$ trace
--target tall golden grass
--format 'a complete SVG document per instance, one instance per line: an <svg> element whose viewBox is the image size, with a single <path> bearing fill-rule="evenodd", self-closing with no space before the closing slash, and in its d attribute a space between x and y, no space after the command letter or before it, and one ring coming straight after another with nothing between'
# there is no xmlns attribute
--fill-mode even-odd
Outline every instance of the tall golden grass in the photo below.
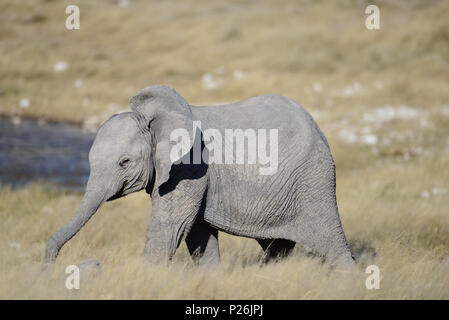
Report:
<svg viewBox="0 0 449 320"><path fill-rule="evenodd" d="M298 247L286 261L265 265L260 263L262 252L255 240L220 234L222 265L210 268L199 268L194 266L183 244L168 267L145 265L143 258L146 226L151 212L151 206L147 194L139 193L104 205L82 231L63 248L55 266L43 270L42 261L47 238L71 217L81 199L81 195L59 192L50 186L35 185L16 191L5 188L0 189L1 249L2 254L0 288L0 298L42 298L185 299L192 298L215 299L315 299L352 298L359 299L448 298L449 234L448 197L440 194L428 199L420 197L421 188L431 188L436 184L443 185L449 178L447 168L449 160L434 163L399 165L364 169L339 175L338 195L342 221L354 255L358 262L357 269L350 273L333 271L318 258L309 257ZM83 262L91 259L97 259L102 262L103 272L99 275L82 281L80 290L66 290L66 266ZM368 290L365 286L366 277L365 267L372 264L379 266L381 278L380 290ZM20 243L19 249L12 243Z"/></svg>
<svg viewBox="0 0 449 320"><path fill-rule="evenodd" d="M137 299L233 298L238 299L405 299L449 299L449 90L449 4L445 1L375 1L381 11L381 30L371 32L364 27L364 10L369 1L205 1L131 1L131 6L122 8L114 1L77 1L81 11L81 30L65 30L65 8L71 1L33 1L19 0L0 2L0 114L8 116L63 120L96 127L113 113L126 108L129 97L142 87L154 84L170 84L190 102L200 104L233 101L264 93L278 93L293 98L310 110L328 138L337 164L337 196L344 229L358 262L357 271L346 273L331 270L317 258L309 257L298 247L286 261L265 265L259 263L262 252L254 240L220 234L222 265L211 268L198 268L193 265L183 244L169 266L150 266L143 263L145 231L151 212L151 201L145 193L139 193L104 205L83 230L62 249L55 266L43 269L42 262L46 242L51 234L67 222L78 206L81 195L58 190L56 186L38 183L14 190L6 186L0 187L0 299L64 298ZM103 273L82 281L80 290L66 290L64 267L97 258L102 264ZM380 290L367 290L365 267L372 264L379 266L381 277ZM207 73L220 82L216 89L206 89L201 79ZM68 62L68 70L54 73L54 65L60 61ZM31 100L28 108L20 108L19 101L25 98Z"/></svg>

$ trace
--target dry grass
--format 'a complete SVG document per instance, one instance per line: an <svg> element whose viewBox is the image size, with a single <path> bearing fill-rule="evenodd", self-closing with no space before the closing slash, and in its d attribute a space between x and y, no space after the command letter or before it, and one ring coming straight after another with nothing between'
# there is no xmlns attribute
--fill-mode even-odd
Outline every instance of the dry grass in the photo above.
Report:
<svg viewBox="0 0 449 320"><path fill-rule="evenodd" d="M337 165L337 188L339 205L345 232L359 261L358 270L350 274L330 271L327 266L297 250L288 261L262 266L259 262L261 253L256 241L220 234L223 264L213 270L193 267L183 244L170 267L145 266L142 259L145 233L152 204L142 192L107 204L63 250L54 268L43 270L41 264L47 239L75 212L82 195L60 192L52 186L37 184L18 190L0 188L1 252L0 298L225 298L272 299L355 298L360 299L449 298L449 29L447 1L377 1L381 9L381 30L373 32L364 29L364 1L233 1L133 1L130 7L122 8L114 1L78 1L81 11L81 30L68 32L64 27L64 9L71 1L5 1L0 4L0 114L50 118L96 126L114 112L126 108L128 97L144 86L163 83L173 85L189 102L202 103L233 101L262 93L279 93L297 100L313 113L329 140ZM77 292L65 289L65 266L93 258L101 260L104 272L96 278L85 280ZM381 290L366 290L364 268L370 264L379 265L381 272ZM201 79L204 74L211 74L222 83L215 89L204 89ZM52 68L59 60L70 63L66 72L55 73ZM19 101L24 98L31 99L29 108L20 108ZM243 79L234 79L234 71L243 71ZM74 87L75 80L82 80L82 88Z"/></svg>
<svg viewBox="0 0 449 320"><path fill-rule="evenodd" d="M369 168L354 173L348 172L339 176L339 195L342 220L354 254L359 261L357 270L350 274L331 271L317 259L308 257L297 248L292 257L280 263L260 265L261 251L255 241L221 234L221 250L223 261L221 265L210 269L198 268L193 265L183 244L170 267L148 266L143 263L143 251L146 225L150 211L150 201L143 192L105 205L81 232L64 247L55 267L42 272L41 263L47 238L69 219L80 200L80 195L59 193L50 187L36 185L15 192L3 187L0 196L2 261L1 265L0 298L172 298L176 299L197 298L211 299L222 298L252 299L375 298L448 298L449 268L449 217L447 213L449 198L443 195L427 199L420 197L420 190L447 183L449 173L439 174L449 164L447 160L432 164L434 176L429 179L429 172L417 163L404 166ZM77 264L93 258L101 260L104 273L81 283L81 290L75 292L65 289L65 266ZM381 272L381 290L366 290L364 268L370 264L379 265ZM20 248L10 246L14 242L20 243Z"/></svg>
<svg viewBox="0 0 449 320"><path fill-rule="evenodd" d="M65 29L65 8L71 1L3 1L0 5L0 71L0 110L2 114L53 118L81 122L98 116L102 120L118 109L126 107L129 97L142 87L158 83L171 84L191 102L201 103L233 101L263 93L281 93L299 101L310 109L329 109L340 114L356 108L366 108L388 103L433 106L449 101L447 86L449 75L449 24L447 17L449 6L443 1L396 1L394 6L387 1L379 1L382 13L381 28L377 33L364 28L364 1L333 1L327 5L316 1L263 1L240 0L232 3L206 0L168 1L133 1L129 8L119 7L116 0L78 1L81 13L81 30L71 31ZM204 90L200 77L209 72L222 80L222 85L214 90ZM342 95L343 88L359 81L364 90L360 93L349 97ZM53 67L58 61L66 61L70 65L65 72L55 73ZM31 106L25 110L18 106L21 98L30 98ZM240 80L233 80L233 73L237 70L244 72L246 76ZM316 93L311 89L315 83L320 83L324 91ZM83 87L74 87L75 80L83 80ZM383 81L383 87L373 90L377 81Z"/></svg>

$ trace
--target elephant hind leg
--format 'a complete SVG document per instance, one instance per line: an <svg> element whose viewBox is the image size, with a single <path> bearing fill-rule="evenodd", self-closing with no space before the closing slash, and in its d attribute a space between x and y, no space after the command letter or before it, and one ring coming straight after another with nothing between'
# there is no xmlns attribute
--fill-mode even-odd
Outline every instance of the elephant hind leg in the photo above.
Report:
<svg viewBox="0 0 449 320"><path fill-rule="evenodd" d="M303 219L297 224L300 226L293 238L297 244L313 255L321 256L333 267L349 268L355 264L348 246L338 213L338 210L334 204L331 208L324 208L321 204L310 205L311 210L306 217L313 217L312 221Z"/></svg>
<svg viewBox="0 0 449 320"><path fill-rule="evenodd" d="M203 221L197 221L193 225L188 235L185 240L189 251L191 255L194 262L200 265L215 264L220 263L220 257L218 239L218 231Z"/></svg>
<svg viewBox="0 0 449 320"><path fill-rule="evenodd" d="M263 261L266 262L275 261L286 257L290 254L294 247L296 243L293 241L282 239L256 239L264 251Z"/></svg>
<svg viewBox="0 0 449 320"><path fill-rule="evenodd" d="M335 166L324 136L322 141L316 145L315 149L310 153L307 168L304 169L303 176L300 180L298 187L304 192L294 205L297 211L296 221L290 225L295 226L288 231L289 239L293 240L307 251L311 253L323 257L333 267L339 267L349 268L355 265L346 240L339 214L336 196L336 185Z"/></svg>

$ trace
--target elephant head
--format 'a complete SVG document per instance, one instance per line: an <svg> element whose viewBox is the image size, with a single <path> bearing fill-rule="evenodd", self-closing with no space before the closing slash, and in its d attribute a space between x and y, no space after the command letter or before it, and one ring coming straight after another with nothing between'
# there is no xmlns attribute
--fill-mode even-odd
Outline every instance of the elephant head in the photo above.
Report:
<svg viewBox="0 0 449 320"><path fill-rule="evenodd" d="M193 130L192 113L189 105L174 89L164 86L153 86L142 89L130 99L130 105L132 112L121 113L113 116L100 127L89 153L90 173L85 193L80 206L72 219L62 228L51 237L47 244L45 262L54 262L60 249L69 240L83 227L104 202L119 198L131 193L145 189L150 194L169 179L172 164L180 159L183 155L177 158L170 154L171 145L170 140L170 135L173 130L182 128L188 132L193 143ZM189 144L188 151L193 146Z"/></svg>

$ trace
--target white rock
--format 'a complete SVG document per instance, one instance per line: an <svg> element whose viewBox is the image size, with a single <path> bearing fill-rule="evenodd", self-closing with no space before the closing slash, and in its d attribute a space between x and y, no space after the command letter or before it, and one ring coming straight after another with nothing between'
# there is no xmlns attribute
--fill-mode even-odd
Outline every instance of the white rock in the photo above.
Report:
<svg viewBox="0 0 449 320"><path fill-rule="evenodd" d="M419 111L417 109L402 105L397 108L387 105L387 106L375 109L375 110L368 112L363 115L363 121L370 122L376 122L381 123L390 121L396 119L411 119L415 118L419 115Z"/></svg>
<svg viewBox="0 0 449 320"><path fill-rule="evenodd" d="M62 72L68 69L69 64L67 64L69 63L65 61L61 61L57 63L54 66L54 71L57 72Z"/></svg>
<svg viewBox="0 0 449 320"><path fill-rule="evenodd" d="M378 137L376 135L372 134L365 134L367 135L363 135L360 139L361 142L370 145L376 145L378 142Z"/></svg>
<svg viewBox="0 0 449 320"><path fill-rule="evenodd" d="M30 99L26 98L22 98L24 99L21 99L19 103L20 107L25 108L25 109L30 107L31 104Z"/></svg>
<svg viewBox="0 0 449 320"><path fill-rule="evenodd" d="M339 133L339 138L343 141L347 143L355 143L357 142L359 138L357 134L351 130L347 129L341 129Z"/></svg>
<svg viewBox="0 0 449 320"><path fill-rule="evenodd" d="M83 81L81 79L77 79L74 83L74 86L77 88L81 88L83 85Z"/></svg>
<svg viewBox="0 0 449 320"><path fill-rule="evenodd" d="M438 195L443 194L447 192L447 189L443 188L433 188L432 192L434 196L435 195Z"/></svg>
<svg viewBox="0 0 449 320"><path fill-rule="evenodd" d="M13 242L8 245L12 248L16 248L19 249L21 248L21 244L18 242Z"/></svg>
<svg viewBox="0 0 449 320"><path fill-rule="evenodd" d="M423 191L425 192L422 192L420 196L423 198L428 199L430 197L430 193L427 191Z"/></svg>
<svg viewBox="0 0 449 320"><path fill-rule="evenodd" d="M397 112L397 117L400 118L405 119L416 118L419 114L418 110L414 108L409 107L404 105L402 105L398 107Z"/></svg>
<svg viewBox="0 0 449 320"><path fill-rule="evenodd" d="M344 87L343 90L343 95L347 96L351 96L361 91L362 87L360 84L360 83L357 82L352 85Z"/></svg>
<svg viewBox="0 0 449 320"><path fill-rule="evenodd" d="M323 89L322 85L320 83L316 83L313 85L313 89L317 92L321 92Z"/></svg>
<svg viewBox="0 0 449 320"><path fill-rule="evenodd" d="M131 1L129 0L119 0L118 3L120 7L125 8L130 7L131 3Z"/></svg>
<svg viewBox="0 0 449 320"><path fill-rule="evenodd" d="M204 74L201 79L203 86L205 89L210 90L215 89L219 87L221 83L217 78L216 80L212 74Z"/></svg>
<svg viewBox="0 0 449 320"><path fill-rule="evenodd" d="M239 70L235 70L233 73L233 75L234 79L239 80L240 80L246 77L245 73Z"/></svg>

